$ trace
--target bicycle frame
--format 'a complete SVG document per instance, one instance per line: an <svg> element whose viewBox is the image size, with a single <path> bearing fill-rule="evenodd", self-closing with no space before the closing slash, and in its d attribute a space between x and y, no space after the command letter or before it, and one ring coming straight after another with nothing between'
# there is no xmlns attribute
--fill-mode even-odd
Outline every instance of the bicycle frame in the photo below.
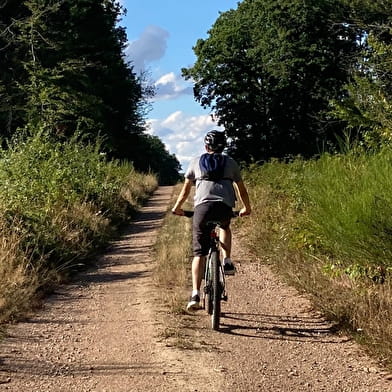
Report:
<svg viewBox="0 0 392 392"><path fill-rule="evenodd" d="M217 330L219 329L219 325L221 312L221 300L227 301L228 298L226 290L226 284L224 271L220 256L220 245L219 236L217 232L218 222L209 222L210 230L210 249L205 263L204 280L204 286L202 302L204 307L209 315L211 315L211 323L212 329ZM193 211L184 211L184 215L187 217L193 217ZM239 217L239 212L233 212L233 217Z"/></svg>
<svg viewBox="0 0 392 392"><path fill-rule="evenodd" d="M205 265L204 284L204 306L208 314L211 315L211 325L214 330L218 330L219 328L220 315L221 311L221 300L227 300L227 294L225 288L225 277L220 257L220 251L219 253L220 245L219 236L216 229L217 224L213 222L211 223L210 240L210 248Z"/></svg>

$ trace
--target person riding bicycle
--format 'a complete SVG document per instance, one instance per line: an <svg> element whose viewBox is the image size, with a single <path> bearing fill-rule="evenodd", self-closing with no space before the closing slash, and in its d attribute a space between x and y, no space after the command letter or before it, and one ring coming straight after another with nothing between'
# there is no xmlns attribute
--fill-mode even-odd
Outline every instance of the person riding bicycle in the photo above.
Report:
<svg viewBox="0 0 392 392"><path fill-rule="evenodd" d="M186 172L184 184L171 213L178 215L185 215L182 206L189 196L193 183L196 187L194 201L193 232L192 237L193 247L192 274L192 292L190 300L187 306L187 310L195 310L200 308L200 290L206 258L210 242L208 222L212 221L219 222L219 237L221 244L225 274L231 275L235 274L235 268L231 260L231 244L232 236L230 225L236 200L236 194L233 184L237 188L239 197L243 207L239 212L239 216L249 215L251 211L250 201L247 190L242 179L239 167L235 160L222 153L226 145L226 138L224 132L212 130L206 134L204 141L206 153L192 159Z"/></svg>

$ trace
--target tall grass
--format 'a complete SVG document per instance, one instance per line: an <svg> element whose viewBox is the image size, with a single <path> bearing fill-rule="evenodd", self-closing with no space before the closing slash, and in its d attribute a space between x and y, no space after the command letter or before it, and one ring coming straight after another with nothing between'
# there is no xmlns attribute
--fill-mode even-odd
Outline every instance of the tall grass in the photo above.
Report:
<svg viewBox="0 0 392 392"><path fill-rule="evenodd" d="M178 317L178 315L184 316L185 310L185 300L191 286L191 262L192 258L191 245L192 220L184 217L175 216L168 212L165 217L162 228L160 230L154 248L154 257L156 261L154 275L155 281L166 304L168 304L169 310L167 314L168 321L165 330L162 335L166 339L170 339L170 344L183 348L192 348L193 344L187 335L187 330L194 321L188 317ZM171 205L173 205L180 191L180 185L178 185L173 193ZM190 210L189 205L185 207Z"/></svg>
<svg viewBox="0 0 392 392"><path fill-rule="evenodd" d="M145 197L158 185L154 176L137 173L130 164L114 161L108 162L97 146L87 146L76 139L62 143L54 141L43 135L37 135L12 142L7 150L0 151L0 225L2 229L0 236L0 322L14 317L29 305L39 288L51 282L62 279L74 269L88 262L89 257L112 238L117 225L129 218L130 213L137 208L141 200Z"/></svg>
<svg viewBox="0 0 392 392"><path fill-rule="evenodd" d="M192 254L191 249L191 242L192 220L185 217L181 217L168 213L165 217L164 222L154 246L154 251L156 262L155 280L160 287L165 287L165 302L169 304L172 312L177 313L182 313L184 308L185 288L189 286ZM178 185L174 191L171 206L174 202L178 195L180 186Z"/></svg>
<svg viewBox="0 0 392 392"><path fill-rule="evenodd" d="M392 151L384 150L375 155L361 154L350 154L332 157L326 155L318 161L305 166L303 188L309 201L308 210L310 228L320 239L320 243L324 252L328 252L337 257L342 268L353 277L366 275L375 279L384 279L384 275L392 269L392 195L390 191L392 183L392 174L390 169L392 161Z"/></svg>
<svg viewBox="0 0 392 392"><path fill-rule="evenodd" d="M261 167L251 167L245 179L250 184L250 193L254 206L255 213L247 222L249 244L262 260L271 264L293 284L312 295L314 303L329 317L338 321L353 332L375 352L392 364L392 285L391 281L392 259L392 198L391 193L392 175L391 170L392 150L386 149L374 154L353 152L342 155L324 155L318 160L307 161L297 160L289 164L272 162Z"/></svg>

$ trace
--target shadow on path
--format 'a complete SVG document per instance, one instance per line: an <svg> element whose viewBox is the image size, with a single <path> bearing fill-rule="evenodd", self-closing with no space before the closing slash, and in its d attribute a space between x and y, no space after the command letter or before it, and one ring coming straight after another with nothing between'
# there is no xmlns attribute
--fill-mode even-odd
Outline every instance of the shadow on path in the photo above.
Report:
<svg viewBox="0 0 392 392"><path fill-rule="evenodd" d="M335 334L338 329L336 325L328 322L324 319L315 317L278 315L271 315L252 313L223 313L221 317L221 323L220 332L233 335L251 338L281 340L302 342L307 341L327 343L343 343L352 340L349 338L343 338Z"/></svg>

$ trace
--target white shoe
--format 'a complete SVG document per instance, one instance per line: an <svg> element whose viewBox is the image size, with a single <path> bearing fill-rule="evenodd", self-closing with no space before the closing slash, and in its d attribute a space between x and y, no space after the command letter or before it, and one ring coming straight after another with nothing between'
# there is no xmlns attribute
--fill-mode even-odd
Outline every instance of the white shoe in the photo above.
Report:
<svg viewBox="0 0 392 392"><path fill-rule="evenodd" d="M200 309L200 296L198 295L193 295L190 299L190 300L187 305L186 310L189 311L194 311Z"/></svg>

